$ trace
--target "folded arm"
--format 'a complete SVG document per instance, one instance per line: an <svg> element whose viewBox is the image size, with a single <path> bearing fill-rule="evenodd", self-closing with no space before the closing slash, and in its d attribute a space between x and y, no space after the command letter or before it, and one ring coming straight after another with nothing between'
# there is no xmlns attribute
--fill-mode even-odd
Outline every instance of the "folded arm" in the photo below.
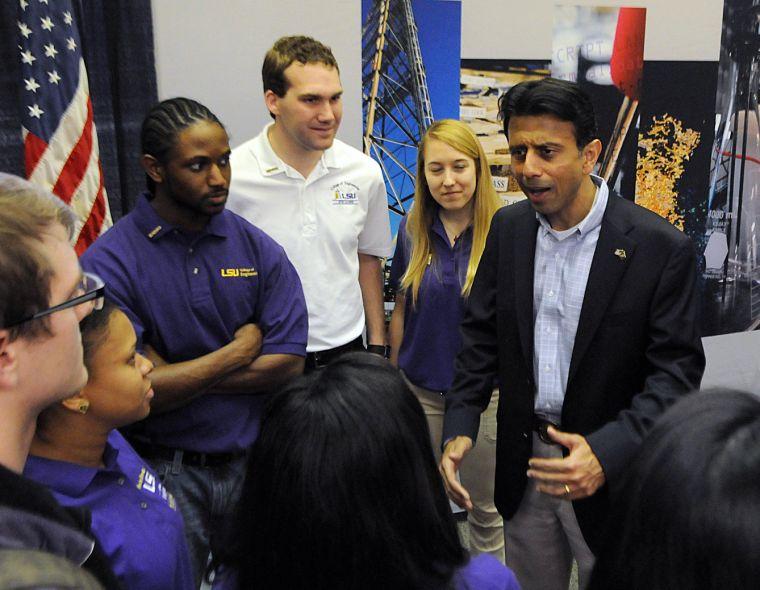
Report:
<svg viewBox="0 0 760 590"><path fill-rule="evenodd" d="M150 375L155 395L152 405L153 413L160 413L175 409L184 405L203 394L234 372L251 364L261 350L262 338L261 332L255 324L246 324L236 331L233 341L216 350L194 359L173 363L166 362L149 344L145 346L144 353L153 363L155 367Z"/></svg>

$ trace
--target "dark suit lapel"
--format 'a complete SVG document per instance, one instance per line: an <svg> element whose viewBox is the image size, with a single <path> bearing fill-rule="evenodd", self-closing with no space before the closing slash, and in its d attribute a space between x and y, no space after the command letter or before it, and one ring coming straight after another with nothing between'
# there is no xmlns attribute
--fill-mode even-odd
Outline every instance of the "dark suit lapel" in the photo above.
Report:
<svg viewBox="0 0 760 590"><path fill-rule="evenodd" d="M516 298L516 313L522 350L531 376L533 369L533 310L534 268L537 230L539 224L534 210L531 208L526 210L524 217L517 225L514 235L514 262L515 274L513 278Z"/></svg>
<svg viewBox="0 0 760 590"><path fill-rule="evenodd" d="M568 374L568 384L570 383L614 295L635 251L636 243L626 235L631 229L630 224L618 214L615 200L622 198L611 192L601 227L585 291Z"/></svg>

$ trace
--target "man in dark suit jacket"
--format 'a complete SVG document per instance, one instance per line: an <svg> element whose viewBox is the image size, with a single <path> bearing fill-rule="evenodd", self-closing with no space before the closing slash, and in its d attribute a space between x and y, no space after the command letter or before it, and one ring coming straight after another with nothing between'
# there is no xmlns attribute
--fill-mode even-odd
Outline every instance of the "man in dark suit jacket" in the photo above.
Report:
<svg viewBox="0 0 760 590"><path fill-rule="evenodd" d="M469 507L469 496L456 478L456 470L475 440L480 412L488 405L491 380L496 373L500 385L495 502L505 521L507 564L514 570L524 590L567 588L573 556L578 562L581 589L588 581L609 501L609 489L617 484L653 421L677 398L699 387L705 362L697 325L696 260L690 240L657 215L611 193L603 179L591 174L601 151L591 102L575 83L549 79L518 84L501 99L501 112L510 146L513 173L528 199L500 211L494 218L462 324L463 347L457 359L457 374L446 401L441 470L450 497L461 506Z"/></svg>

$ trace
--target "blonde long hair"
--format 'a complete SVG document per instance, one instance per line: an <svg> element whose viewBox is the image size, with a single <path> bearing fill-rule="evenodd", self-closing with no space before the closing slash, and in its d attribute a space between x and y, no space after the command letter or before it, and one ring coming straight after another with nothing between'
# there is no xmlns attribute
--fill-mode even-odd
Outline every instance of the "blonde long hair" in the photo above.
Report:
<svg viewBox="0 0 760 590"><path fill-rule="evenodd" d="M416 181L415 185L414 204L406 218L406 232L411 244L411 255L407 269L401 280L401 287L404 291L411 289L413 305L415 304L424 273L434 254L430 238L430 229L439 207L431 195L424 172L425 167L424 156L425 148L430 139L436 139L465 154L474 160L476 172L476 186L474 194L472 246L464 284L461 293L465 298L469 295L478 265L483 252L492 217L502 204L494 189L488 163L481 144L469 126L457 120L443 119L432 124L425 133L418 147Z"/></svg>

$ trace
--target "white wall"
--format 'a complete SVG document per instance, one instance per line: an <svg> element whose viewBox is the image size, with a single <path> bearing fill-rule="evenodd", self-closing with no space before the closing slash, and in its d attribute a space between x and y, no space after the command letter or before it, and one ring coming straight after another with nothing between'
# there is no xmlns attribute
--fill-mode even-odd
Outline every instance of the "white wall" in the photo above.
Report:
<svg viewBox="0 0 760 590"><path fill-rule="evenodd" d="M554 5L630 6L647 8L644 58L648 60L711 61L718 60L723 9L723 0L532 0L528 2L521 0L464 0L463 7L462 57L474 59L551 59Z"/></svg>
<svg viewBox="0 0 760 590"><path fill-rule="evenodd" d="M270 119L264 104L261 82L261 64L266 51L276 39L284 35L301 34L312 36L331 47L340 66L345 94L344 117L339 134L341 139L357 147L361 147L361 6L359 0L332 0L328 2L300 0L153 0L153 19L158 91L160 100L180 95L194 98L209 107L225 125L230 133L233 147L257 134Z"/></svg>

